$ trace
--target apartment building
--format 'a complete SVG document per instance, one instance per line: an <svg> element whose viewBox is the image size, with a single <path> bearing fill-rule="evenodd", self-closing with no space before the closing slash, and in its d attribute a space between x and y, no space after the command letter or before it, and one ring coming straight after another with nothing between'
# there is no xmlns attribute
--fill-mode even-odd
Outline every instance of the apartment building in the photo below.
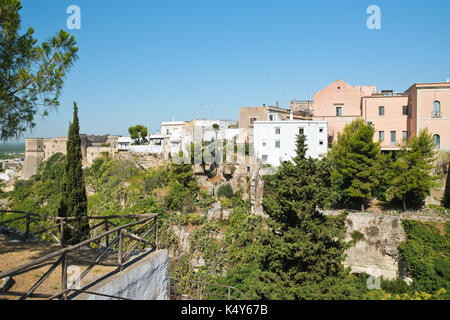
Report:
<svg viewBox="0 0 450 320"><path fill-rule="evenodd" d="M303 115L299 112L288 109L277 107L279 106L268 106L265 105L257 107L241 107L239 110L239 134L238 143L253 143L254 139L254 123L257 121L279 121L288 120L292 118L294 120L303 120L312 119L312 117Z"/></svg>
<svg viewBox="0 0 450 320"><path fill-rule="evenodd" d="M376 130L375 140L381 142L382 150L398 150L401 141L419 133L421 129L427 128L433 137L437 149L450 149L450 83L446 82L440 83L420 83L412 85L409 89L403 92L395 92L391 90L382 90L378 92L375 86L358 86L354 87L338 79L314 95L314 120L328 120L328 140L330 144L337 140L338 132L342 131L345 125L358 118L362 118L368 123L372 124Z"/></svg>
<svg viewBox="0 0 450 320"><path fill-rule="evenodd" d="M255 157L262 163L269 164L275 167L279 166L281 162L288 161L296 156L296 142L298 134L304 134L306 137L306 143L308 148L307 153L307 157L319 158L327 153L328 147L327 136L328 138L327 121L297 120L287 120L283 121L254 121L254 143Z"/></svg>
<svg viewBox="0 0 450 320"><path fill-rule="evenodd" d="M161 134L169 140L169 150L172 152L176 152L182 150L189 150L191 142L200 141L211 141L216 139L221 140L232 140L239 135L239 130L236 126L236 121L228 120L219 120L198 119L190 121L181 121L161 122Z"/></svg>

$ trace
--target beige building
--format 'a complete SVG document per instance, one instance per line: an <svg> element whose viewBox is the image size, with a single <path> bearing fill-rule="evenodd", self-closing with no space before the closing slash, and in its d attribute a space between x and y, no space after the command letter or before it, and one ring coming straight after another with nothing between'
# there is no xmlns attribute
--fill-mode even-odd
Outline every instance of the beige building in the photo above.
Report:
<svg viewBox="0 0 450 320"><path fill-rule="evenodd" d="M25 139L25 158L21 179L29 179L32 175L36 174L38 168L41 162L49 159L53 155L57 153L66 154L67 137L59 137L55 138L29 138ZM82 134L80 135L83 158L83 166L88 166L92 164L93 160L106 152L111 155L118 150L118 140L119 136L106 135L102 136L86 135Z"/></svg>
<svg viewBox="0 0 450 320"><path fill-rule="evenodd" d="M301 114L297 111L293 111L289 109L263 105L259 107L241 107L239 110L239 132L238 143L253 143L254 139L253 132L254 126L254 122L259 121L280 121L292 119L293 120L309 120L312 118Z"/></svg>

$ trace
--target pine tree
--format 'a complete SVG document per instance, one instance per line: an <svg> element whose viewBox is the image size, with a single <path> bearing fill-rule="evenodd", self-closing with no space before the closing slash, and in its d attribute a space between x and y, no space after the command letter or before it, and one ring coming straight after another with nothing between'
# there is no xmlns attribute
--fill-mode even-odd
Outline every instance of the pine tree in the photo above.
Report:
<svg viewBox="0 0 450 320"><path fill-rule="evenodd" d="M345 126L343 132L338 134L338 140L330 152L329 157L333 163L334 169L332 176L333 183L341 190L341 201L346 205L359 205L369 201L373 198L375 189L379 184L379 179L381 172L381 168L379 160L381 152L380 143L373 141L375 130L373 126L365 123L363 119L358 119Z"/></svg>
<svg viewBox="0 0 450 320"><path fill-rule="evenodd" d="M292 161L281 164L277 173L267 179L263 205L270 218L268 222L270 229L262 239L262 247L266 249L261 262L262 275L260 279L266 283L257 290L261 298L276 299L305 299L315 297L324 297L325 291L323 284L331 279L333 283L346 279L348 274L343 266L344 253L348 245L344 240L345 234L345 214L333 217L323 215L318 209L327 199L329 191L327 185L319 171L320 161L306 157L305 137L301 134L297 140L297 155Z"/></svg>
<svg viewBox="0 0 450 320"><path fill-rule="evenodd" d="M37 41L33 36L35 31L30 27L24 31L19 12L22 8L21 0L0 0L0 7L0 130L0 140L7 140L11 138L20 136L30 128L35 128L35 115L48 116L48 109L54 109L59 107L59 100L65 77L73 64L78 58L75 38L63 30L47 41L38 46Z"/></svg>
<svg viewBox="0 0 450 320"><path fill-rule="evenodd" d="M391 187L385 192L389 201L397 200L401 202L405 211L409 207L416 208L422 206L426 197L430 195L431 188L435 186L436 178L432 173L435 152L434 151L434 145L432 135L428 133L428 129L424 129L419 134L403 144L397 159L392 165L392 169L395 174L391 182Z"/></svg>
<svg viewBox="0 0 450 320"><path fill-rule="evenodd" d="M447 208L450 208L450 166L449 164L448 169L446 183L445 191L443 201L443 206Z"/></svg>
<svg viewBox="0 0 450 320"><path fill-rule="evenodd" d="M82 241L88 239L89 235L89 223L87 219L87 198L83 176L82 161L81 140L79 134L79 129L78 108L76 103L74 103L73 121L70 125L67 142L67 151L65 167L65 173L62 185L62 196L60 205L58 212L58 217L75 217L80 219L73 220L68 223L74 228L65 227L64 232L63 243L68 244L74 244Z"/></svg>

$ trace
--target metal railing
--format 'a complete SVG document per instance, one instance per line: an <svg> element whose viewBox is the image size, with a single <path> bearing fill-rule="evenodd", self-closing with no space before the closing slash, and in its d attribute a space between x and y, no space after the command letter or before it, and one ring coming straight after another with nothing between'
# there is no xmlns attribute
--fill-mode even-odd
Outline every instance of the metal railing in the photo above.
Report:
<svg viewBox="0 0 450 320"><path fill-rule="evenodd" d="M53 238L63 248L9 270L0 273L0 279L13 276L31 271L33 267L57 259L51 266L27 292L1 292L0 295L19 296L21 300L29 298L67 299L69 292L93 294L103 296L105 295L75 288L95 266L99 265L116 267L119 272L124 266L133 262L136 249L142 244L142 250L150 248L154 250L158 249L158 214L127 215L105 216L89 216L81 218L48 216L25 212L1 210L1 216L0 226L5 226L22 222L22 225L25 229L25 239L33 235L46 234ZM92 261L84 272L68 288L67 281L68 255L86 246L90 247L95 246L100 250L100 254ZM61 291L52 295L34 293L37 289L56 269L61 264ZM95 224L82 232L88 232L90 238L75 244L70 244L72 239L81 234L70 224L84 219ZM107 253L117 255L117 263L106 263L101 261ZM65 240L64 233L71 229L72 238ZM112 220L130 220L120 226L118 221L113 222ZM8 219L8 215L17 215ZM121 297L113 297L119 299L125 299ZM151 235L152 239L146 239ZM114 239L110 241L113 235ZM126 238L128 242L124 243ZM91 286L88 284L85 288Z"/></svg>

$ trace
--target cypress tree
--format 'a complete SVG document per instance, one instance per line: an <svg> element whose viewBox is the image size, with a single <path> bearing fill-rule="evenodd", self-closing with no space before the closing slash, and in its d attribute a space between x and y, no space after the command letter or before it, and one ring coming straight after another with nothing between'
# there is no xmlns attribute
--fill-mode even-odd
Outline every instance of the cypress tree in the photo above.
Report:
<svg viewBox="0 0 450 320"><path fill-rule="evenodd" d="M83 176L82 161L81 140L79 134L79 129L78 108L76 103L74 103L73 121L70 125L67 142L67 151L65 167L65 173L62 185L62 196L58 213L58 217L75 217L80 218L69 222L73 228L65 227L64 232L63 243L68 244L75 244L80 242L89 238L89 223L87 219L87 198Z"/></svg>
<svg viewBox="0 0 450 320"><path fill-rule="evenodd" d="M342 264L345 257L344 253L349 245L344 241L345 235L345 214L337 216L325 216L317 208L327 202L329 190L321 172L321 161L306 156L305 136L299 135L297 141L297 155L292 161L282 163L277 173L266 179L265 192L263 203L264 208L270 217L267 222L271 229L260 239L265 251L261 260L261 279L265 284L259 284L258 295L264 299L296 299L329 298L326 293L330 286L330 281L335 284L347 279L348 275Z"/></svg>

